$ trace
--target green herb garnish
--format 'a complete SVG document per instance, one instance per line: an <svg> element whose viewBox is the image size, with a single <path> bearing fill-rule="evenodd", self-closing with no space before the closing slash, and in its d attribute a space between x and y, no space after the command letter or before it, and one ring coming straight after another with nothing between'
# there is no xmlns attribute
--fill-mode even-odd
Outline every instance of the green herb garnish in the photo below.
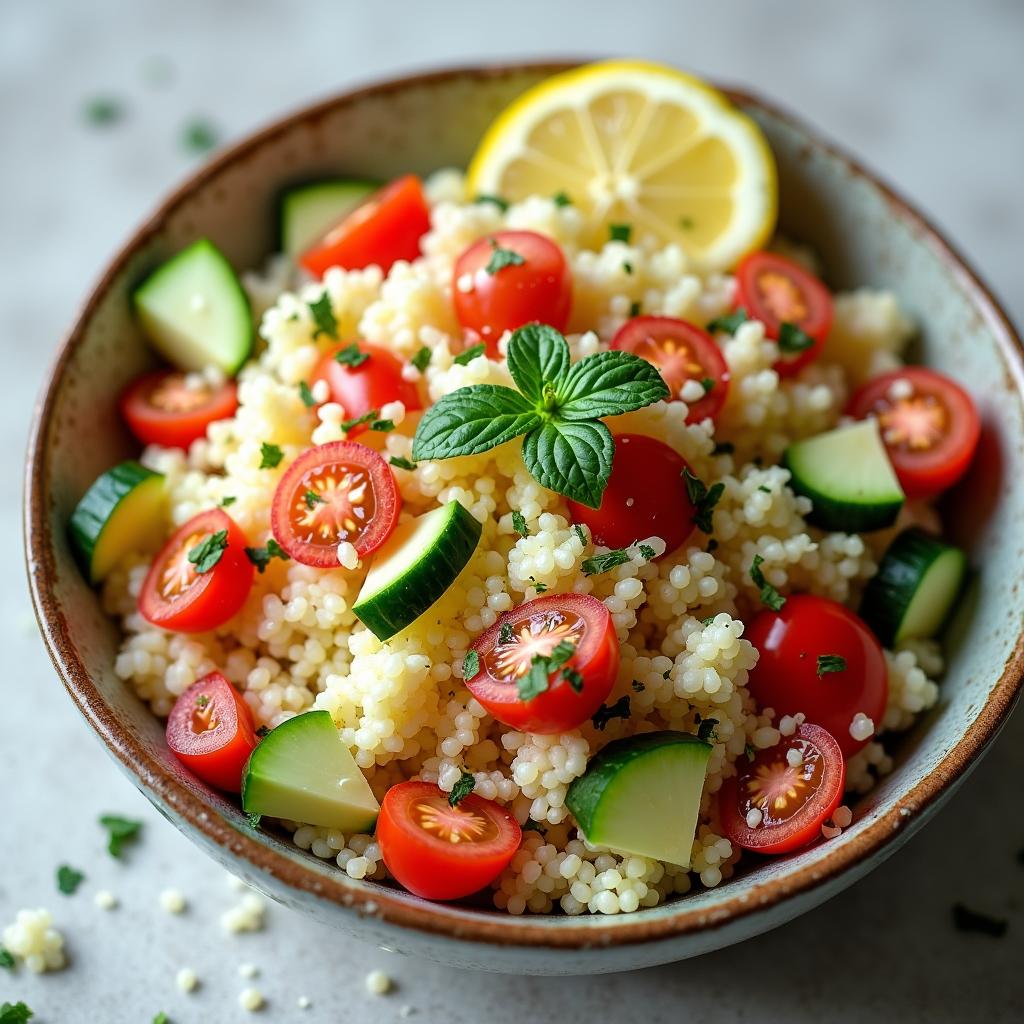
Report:
<svg viewBox="0 0 1024 1024"><path fill-rule="evenodd" d="M704 377L700 382L704 390L705 394L709 393L715 386L715 380L710 377Z"/></svg>
<svg viewBox="0 0 1024 1024"><path fill-rule="evenodd" d="M478 357L484 354L486 347L484 343L478 343L465 350L453 359L454 364L464 366Z"/></svg>
<svg viewBox="0 0 1024 1024"><path fill-rule="evenodd" d="M542 825L531 818L528 818L527 821L522 824L521 829L522 832L530 832L532 831L542 834L546 831Z"/></svg>
<svg viewBox="0 0 1024 1024"><path fill-rule="evenodd" d="M779 329L778 346L780 351L787 354L796 354L804 351L814 346L815 342L810 336L796 325L789 322L782 322Z"/></svg>
<svg viewBox="0 0 1024 1024"><path fill-rule="evenodd" d="M513 250L500 247L496 239L492 238L489 241L492 248L492 253L489 261L485 268L486 272L493 276L506 267L523 265L526 261L523 256Z"/></svg>
<svg viewBox="0 0 1024 1024"><path fill-rule="evenodd" d="M683 471L687 492L690 500L694 507L692 521L703 533L710 534L713 530L713 511L723 494L725 488L723 482L717 482L709 488L686 467Z"/></svg>
<svg viewBox="0 0 1024 1024"><path fill-rule="evenodd" d="M261 456L260 469L276 468L280 463L283 457L282 449L277 445L265 442L261 443Z"/></svg>
<svg viewBox="0 0 1024 1024"><path fill-rule="evenodd" d="M623 261L622 267L625 273L632 276L634 268L632 264L627 261Z"/></svg>
<svg viewBox="0 0 1024 1024"><path fill-rule="evenodd" d="M306 507L311 510L315 507L316 504L325 503L325 499L316 493L310 490L306 490L303 496Z"/></svg>
<svg viewBox="0 0 1024 1024"><path fill-rule="evenodd" d="M421 373L424 371L431 361L432 351L426 346L422 346L410 360L411 364Z"/></svg>
<svg viewBox="0 0 1024 1024"><path fill-rule="evenodd" d="M628 719L630 715L630 700L629 696L623 696L613 705L604 705L594 714L591 720L595 728L599 731L603 731L609 722L615 718Z"/></svg>
<svg viewBox="0 0 1024 1024"><path fill-rule="evenodd" d="M258 829L261 823L262 814L257 812L251 812L247 814L248 824L254 829Z"/></svg>
<svg viewBox="0 0 1024 1024"><path fill-rule="evenodd" d="M756 756L756 751L753 745L749 742L745 744L744 752L749 762L752 762Z"/></svg>
<svg viewBox="0 0 1024 1024"><path fill-rule="evenodd" d="M706 742L717 743L718 739L716 727L719 724L717 720L713 718L699 719L697 735L698 739Z"/></svg>
<svg viewBox="0 0 1024 1024"><path fill-rule="evenodd" d="M561 671L561 676L569 685L574 692L581 693L584 687L584 676L578 671L569 667L564 667Z"/></svg>
<svg viewBox="0 0 1024 1024"><path fill-rule="evenodd" d="M170 1024L168 1016L165 1012L161 1011L154 1018L152 1024Z"/></svg>
<svg viewBox="0 0 1024 1024"><path fill-rule="evenodd" d="M481 194L476 196L473 202L477 204L489 203L497 207L500 211L505 212L509 207L510 203L501 196L490 194Z"/></svg>
<svg viewBox="0 0 1024 1024"><path fill-rule="evenodd" d="M782 596L776 588L767 582L760 568L764 561L763 557L755 554L750 569L750 577L756 586L760 588L760 599L763 604L772 610L778 612L784 606L786 598Z"/></svg>
<svg viewBox="0 0 1024 1024"><path fill-rule="evenodd" d="M273 557L284 561L290 560L290 556L283 550L275 539L270 537L265 547L248 547L244 549L246 556L257 569L259 573L263 574Z"/></svg>
<svg viewBox="0 0 1024 1024"><path fill-rule="evenodd" d="M83 873L67 865L60 865L57 870L56 876L57 886L60 892L66 895L72 895L85 878Z"/></svg>
<svg viewBox="0 0 1024 1024"><path fill-rule="evenodd" d="M397 428L393 420L387 419L374 420L370 425L371 431L384 432L389 432Z"/></svg>
<svg viewBox="0 0 1024 1024"><path fill-rule="evenodd" d="M324 291L318 299L307 304L314 322L313 341L323 334L332 339L338 339L337 324L328 293ZM359 348L354 343L352 347Z"/></svg>
<svg viewBox="0 0 1024 1024"><path fill-rule="evenodd" d="M318 403L306 381L301 381L299 385L299 391L300 399L307 408L313 408Z"/></svg>
<svg viewBox="0 0 1024 1024"><path fill-rule="evenodd" d="M201 118L196 118L187 123L183 128L181 139L183 147L192 153L204 153L214 148L219 143L219 133L209 120Z"/></svg>
<svg viewBox="0 0 1024 1024"><path fill-rule="evenodd" d="M234 496L225 496L220 503L220 507L228 507L234 504L238 499Z"/></svg>
<svg viewBox="0 0 1024 1024"><path fill-rule="evenodd" d="M514 631L510 622L504 622L499 629L498 640L498 644L508 644L514 642Z"/></svg>
<svg viewBox="0 0 1024 1024"><path fill-rule="evenodd" d="M588 542L588 537L582 525L577 523L573 525L573 529L577 536L583 546L586 546Z"/></svg>
<svg viewBox="0 0 1024 1024"><path fill-rule="evenodd" d="M572 201L568 194L564 191L558 191L552 198L552 200L556 206L561 207L572 205Z"/></svg>
<svg viewBox="0 0 1024 1024"><path fill-rule="evenodd" d="M713 319L707 326L707 330L710 332L722 331L730 334L734 334L741 324L750 319L745 308L739 307L734 312Z"/></svg>
<svg viewBox="0 0 1024 1024"><path fill-rule="evenodd" d="M470 650L465 656L463 662L463 678L467 680L471 679L477 675L479 671L479 657L478 652L474 650Z"/></svg>
<svg viewBox="0 0 1024 1024"><path fill-rule="evenodd" d="M538 654L534 656L528 672L517 681L517 685L520 699L524 701L530 700L548 690L551 684L551 675L556 672L560 672L561 677L566 680L575 692L581 692L583 684L582 676L574 670L565 666L575 653L575 643L562 639L547 656Z"/></svg>
<svg viewBox="0 0 1024 1024"><path fill-rule="evenodd" d="M642 307L641 303L638 301L632 301L630 308L629 317L632 319L641 315Z"/></svg>
<svg viewBox="0 0 1024 1024"><path fill-rule="evenodd" d="M585 575L594 575L602 573L630 561L631 557L626 549L617 549L585 559L580 565Z"/></svg>
<svg viewBox="0 0 1024 1024"><path fill-rule="evenodd" d="M99 818L99 824L108 831L108 850L112 856L119 858L125 845L136 840L142 827L142 822L113 815L104 815Z"/></svg>
<svg viewBox="0 0 1024 1024"><path fill-rule="evenodd" d="M0 1006L0 1024L26 1024L34 1016L34 1012L22 1001L13 1004L5 1002Z"/></svg>
<svg viewBox="0 0 1024 1024"><path fill-rule="evenodd" d="M195 566L195 571L199 574L205 574L214 568L220 561L228 544L228 533L227 528L208 535L198 544L189 550L187 557L189 562Z"/></svg>
<svg viewBox="0 0 1024 1024"><path fill-rule="evenodd" d="M391 456L388 462L393 466L411 471L416 469L416 463L403 457L397 456Z"/></svg>
<svg viewBox="0 0 1024 1024"><path fill-rule="evenodd" d="M450 806L455 807L459 805L464 799L472 793L475 787L475 779L474 775L463 770L458 781L454 785L452 790L448 797L448 802Z"/></svg>
<svg viewBox="0 0 1024 1024"><path fill-rule="evenodd" d="M524 516L517 510L513 510L511 514L512 524L514 531L524 538L529 535L529 530Z"/></svg>
<svg viewBox="0 0 1024 1024"><path fill-rule="evenodd" d="M656 557L656 553L654 548L646 544L638 544L638 550L640 554L645 560L650 561Z"/></svg>
<svg viewBox="0 0 1024 1024"><path fill-rule="evenodd" d="M816 674L820 678L826 674L844 672L847 668L847 663L845 658L838 655L827 654L817 656L817 665Z"/></svg>
<svg viewBox="0 0 1024 1024"><path fill-rule="evenodd" d="M340 422L340 428L347 433L359 426L370 423L378 418L379 412L377 409L372 409L363 415L353 419Z"/></svg>
<svg viewBox="0 0 1024 1024"><path fill-rule="evenodd" d="M632 228L630 224L609 224L609 237L610 241L618 241L628 244L631 238Z"/></svg>
<svg viewBox="0 0 1024 1024"><path fill-rule="evenodd" d="M355 368L360 366L371 358L370 354L360 351L358 343L352 342L337 352L334 357L335 361L344 366Z"/></svg>
<svg viewBox="0 0 1024 1024"><path fill-rule="evenodd" d="M548 659L542 655L535 655L527 672L517 680L517 687L520 700L527 701L532 699L548 690L550 684Z"/></svg>
<svg viewBox="0 0 1024 1024"><path fill-rule="evenodd" d="M117 98L98 96L87 101L83 110L83 114L86 121L95 126L108 126L121 120L125 114L125 107Z"/></svg>
<svg viewBox="0 0 1024 1024"><path fill-rule="evenodd" d="M14 956L4 947L0 947L0 968L8 969L12 969L15 967L16 963Z"/></svg>
<svg viewBox="0 0 1024 1024"><path fill-rule="evenodd" d="M679 225L685 230L692 230L695 226L695 222L693 218L686 215L684 215L679 218Z"/></svg>

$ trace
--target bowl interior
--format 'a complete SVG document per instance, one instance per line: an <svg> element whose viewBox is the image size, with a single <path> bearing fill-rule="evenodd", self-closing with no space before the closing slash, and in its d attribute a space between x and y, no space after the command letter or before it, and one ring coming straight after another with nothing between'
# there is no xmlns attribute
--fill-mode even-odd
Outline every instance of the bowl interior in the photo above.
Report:
<svg viewBox="0 0 1024 1024"><path fill-rule="evenodd" d="M675 934L693 934L848 873L884 852L974 759L1004 717L1016 689L1024 595L1018 585L1024 558L1018 525L1024 515L1022 370L1011 329L977 282L922 221L877 183L790 119L748 96L735 98L762 124L780 168L782 230L819 250L834 288L868 285L891 288L921 327L920 358L961 380L979 402L986 431L977 466L950 504L956 534L968 544L979 574L949 634L949 665L939 705L896 746L898 768L860 803L858 819L839 843L822 845L790 858L760 864L714 890L621 919L514 919L479 909L430 906L386 887L352 882L336 869L270 835L252 832L235 806L195 782L165 750L162 726L112 671L119 634L74 566L64 527L77 499L96 475L135 450L116 413L116 396L152 359L129 314L131 284L160 259L199 236L210 236L239 268L258 267L274 246L273 200L284 183L328 173L380 178L465 164L486 124L508 100L551 69L534 67L450 72L391 83L327 102L267 130L214 161L163 206L102 277L55 368L32 442L27 515L29 572L44 634L71 694L116 757L170 818L275 896L328 919L347 907L403 925L490 941L574 947L592 942L641 942ZM690 951L721 944L704 937Z"/></svg>

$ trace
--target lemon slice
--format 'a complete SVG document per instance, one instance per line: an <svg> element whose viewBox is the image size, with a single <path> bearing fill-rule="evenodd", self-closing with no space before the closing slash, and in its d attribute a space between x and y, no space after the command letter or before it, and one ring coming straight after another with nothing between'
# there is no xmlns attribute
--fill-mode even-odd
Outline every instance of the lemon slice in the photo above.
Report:
<svg viewBox="0 0 1024 1024"><path fill-rule="evenodd" d="M773 232L777 207L777 179L772 153L758 126L717 91L690 75L650 62L616 61L594 64L554 76L524 93L499 115L482 140L467 172L471 194L499 195L514 202L532 195L552 196L562 191L583 211L591 228L585 243L598 246L608 239L610 224L629 224L634 242L652 234L660 243L678 242L698 268L706 271L730 268L744 254L762 245Z"/></svg>

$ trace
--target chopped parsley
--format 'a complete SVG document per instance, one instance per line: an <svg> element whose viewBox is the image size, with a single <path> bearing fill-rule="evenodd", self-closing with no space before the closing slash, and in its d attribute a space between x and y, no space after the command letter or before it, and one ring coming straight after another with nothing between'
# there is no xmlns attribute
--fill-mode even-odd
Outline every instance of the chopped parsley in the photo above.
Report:
<svg viewBox="0 0 1024 1024"><path fill-rule="evenodd" d="M656 557L655 549L649 545L645 544L638 544L638 551L645 560L650 561Z"/></svg>
<svg viewBox="0 0 1024 1024"><path fill-rule="evenodd" d="M462 668L463 670L463 678L467 680L471 679L477 675L479 671L479 657L478 652L474 650L470 650L464 657Z"/></svg>
<svg viewBox="0 0 1024 1024"><path fill-rule="evenodd" d="M317 505L315 504L324 503L325 499L316 493L310 490L306 490L303 497L307 508L311 510Z"/></svg>
<svg viewBox="0 0 1024 1024"><path fill-rule="evenodd" d="M770 487L761 484L758 488L759 491L770 494L773 493Z"/></svg>
<svg viewBox="0 0 1024 1024"><path fill-rule="evenodd" d="M720 442L715 444L715 446L712 451L712 456L729 455L734 454L735 448L734 443L728 442Z"/></svg>
<svg viewBox="0 0 1024 1024"><path fill-rule="evenodd" d="M576 693L582 693L584 686L584 679L581 673L574 669L566 667L561 670L562 676L573 690Z"/></svg>
<svg viewBox="0 0 1024 1024"><path fill-rule="evenodd" d="M422 373L430 363L432 354L430 349L426 346L422 346L409 361L418 371Z"/></svg>
<svg viewBox="0 0 1024 1024"><path fill-rule="evenodd" d="M60 892L66 895L72 895L85 878L83 873L67 865L60 865L57 870L56 875L57 886Z"/></svg>
<svg viewBox="0 0 1024 1024"><path fill-rule="evenodd" d="M534 577L530 575L529 580L532 583L537 594L543 594L549 589L547 585L541 582L536 581Z"/></svg>
<svg viewBox="0 0 1024 1024"><path fill-rule="evenodd" d="M595 555L582 561L581 567L585 575L594 575L603 573L630 561L631 557L626 549L615 549L603 554Z"/></svg>
<svg viewBox="0 0 1024 1024"><path fill-rule="evenodd" d="M12 1004L5 1001L0 1007L0 1024L26 1024L34 1016L34 1012L22 1001Z"/></svg>
<svg viewBox="0 0 1024 1024"><path fill-rule="evenodd" d="M590 721L598 731L604 731L608 723L615 718L628 719L630 715L630 700L629 696L623 696L613 705L604 705L597 710Z"/></svg>
<svg viewBox="0 0 1024 1024"><path fill-rule="evenodd" d="M706 742L717 743L718 739L716 727L719 723L717 719L711 718L700 719L698 715L698 728L697 735L698 739Z"/></svg>
<svg viewBox="0 0 1024 1024"><path fill-rule="evenodd" d="M479 356L483 355L486 347L484 343L478 343L465 350L454 358L453 362L457 365L464 366Z"/></svg>
<svg viewBox="0 0 1024 1024"><path fill-rule="evenodd" d="M220 507L228 507L234 504L238 499L234 496L225 496L220 503Z"/></svg>
<svg viewBox="0 0 1024 1024"><path fill-rule="evenodd" d="M767 582L760 568L764 561L762 555L755 555L752 562L749 573L751 579L756 586L760 588L760 599L763 604L774 611L780 611L784 605L786 600L775 587Z"/></svg>
<svg viewBox="0 0 1024 1024"><path fill-rule="evenodd" d="M336 352L334 357L335 361L344 366L355 368L360 366L371 358L370 354L360 351L358 343L353 342Z"/></svg>
<svg viewBox="0 0 1024 1024"><path fill-rule="evenodd" d="M747 321L749 317L746 310L741 306L732 313L715 318L708 324L707 328L709 332L723 331L730 334L734 334L741 324Z"/></svg>
<svg viewBox="0 0 1024 1024"><path fill-rule="evenodd" d="M504 622L499 629L498 640L498 644L508 644L514 642L514 631L510 622Z"/></svg>
<svg viewBox="0 0 1024 1024"><path fill-rule="evenodd" d="M370 428L372 431L383 432L390 432L396 428L394 421L389 419L380 419L371 423Z"/></svg>
<svg viewBox="0 0 1024 1024"><path fill-rule="evenodd" d="M411 460L398 456L393 456L389 458L390 465L400 468L411 471L416 469L417 464Z"/></svg>
<svg viewBox="0 0 1024 1024"><path fill-rule="evenodd" d="M552 198L552 200L556 206L561 207L572 205L572 201L568 194L564 191L558 191Z"/></svg>
<svg viewBox="0 0 1024 1024"><path fill-rule="evenodd" d="M513 510L511 514L513 528L520 536L526 538L529 534L529 530L524 516L517 510Z"/></svg>
<svg viewBox="0 0 1024 1024"><path fill-rule="evenodd" d="M634 271L633 265L627 261L623 261L622 267L625 273L629 275L632 275Z"/></svg>
<svg viewBox="0 0 1024 1024"><path fill-rule="evenodd" d="M106 126L120 121L125 115L125 107L118 99L107 96L97 96L87 101L83 110L84 117L87 122L96 126Z"/></svg>
<svg viewBox="0 0 1024 1024"><path fill-rule="evenodd" d="M0 947L0 968L4 968L9 969L15 967L15 960L12 954L4 947Z"/></svg>
<svg viewBox="0 0 1024 1024"><path fill-rule="evenodd" d="M491 194L479 194L473 200L475 204L481 204L488 203L493 205L503 212L507 211L510 204L507 200L500 196Z"/></svg>
<svg viewBox="0 0 1024 1024"><path fill-rule="evenodd" d="M209 696L205 694L199 694L195 700L196 709L203 710L209 706L210 700Z"/></svg>
<svg viewBox="0 0 1024 1024"><path fill-rule="evenodd" d="M588 539L585 531L582 525L577 523L573 525L573 529L582 545L586 546Z"/></svg>
<svg viewBox="0 0 1024 1024"><path fill-rule="evenodd" d="M193 564L197 573L204 574L212 570L220 562L228 543L228 532L226 528L206 536L201 542L189 550L187 557L189 562Z"/></svg>
<svg viewBox="0 0 1024 1024"><path fill-rule="evenodd" d="M458 781L457 781L448 797L448 802L450 806L455 807L459 805L464 799L472 793L475 787L475 779L474 775L463 770Z"/></svg>
<svg viewBox="0 0 1024 1024"><path fill-rule="evenodd" d="M563 639L552 650L549 655L535 655L526 674L517 681L520 700L527 701L549 690L551 674L560 670L561 677L566 680L575 692L581 692L583 683L582 676L574 670L564 667L574 654L576 649L575 644Z"/></svg>
<svg viewBox="0 0 1024 1024"><path fill-rule="evenodd" d="M619 241L627 244L630 242L632 231L631 224L609 224L609 237L610 241Z"/></svg>
<svg viewBox="0 0 1024 1024"><path fill-rule="evenodd" d="M641 682L637 680L633 680L631 684L633 691L638 693L642 692L646 689L645 685Z"/></svg>
<svg viewBox="0 0 1024 1024"><path fill-rule="evenodd" d="M779 329L778 346L780 351L787 354L794 354L802 352L814 346L815 342L810 336L796 325L789 322L782 322Z"/></svg>
<svg viewBox="0 0 1024 1024"><path fill-rule="evenodd" d="M539 654L534 656L528 671L517 680L519 698L524 701L531 700L549 689L549 659Z"/></svg>
<svg viewBox="0 0 1024 1024"><path fill-rule="evenodd" d="M142 827L142 822L113 815L102 815L99 819L99 824L108 832L108 850L113 857L120 858L125 845L138 839L139 833Z"/></svg>
<svg viewBox="0 0 1024 1024"><path fill-rule="evenodd" d="M630 318L635 318L641 315L642 307L641 303L638 301L632 301L629 314Z"/></svg>
<svg viewBox="0 0 1024 1024"><path fill-rule="evenodd" d="M340 422L340 428L347 433L356 427L369 423L377 418L379 414L379 410L373 409L361 416L350 420Z"/></svg>
<svg viewBox="0 0 1024 1024"><path fill-rule="evenodd" d="M745 744L744 752L749 762L752 762L756 756L756 751L753 745L749 742Z"/></svg>
<svg viewBox="0 0 1024 1024"><path fill-rule="evenodd" d="M219 133L211 122L203 118L195 118L188 122L182 130L181 141L184 148L193 153L204 153L214 148L219 143Z"/></svg>
<svg viewBox="0 0 1024 1024"><path fill-rule="evenodd" d="M688 496L694 507L692 521L702 532L709 534L713 532L713 511L724 493L724 485L721 481L717 482L709 488L686 467L683 471Z"/></svg>
<svg viewBox="0 0 1024 1024"><path fill-rule="evenodd" d="M278 445L265 442L261 443L261 456L260 469L275 468L279 465L283 457L282 449Z"/></svg>
<svg viewBox="0 0 1024 1024"><path fill-rule="evenodd" d="M495 238L489 239L492 249L492 253L489 261L485 268L486 272L493 276L506 267L523 265L526 261L523 256L513 250L500 247Z"/></svg>
<svg viewBox="0 0 1024 1024"><path fill-rule="evenodd" d="M338 339L337 322L334 315L329 295L325 290L318 299L307 304L314 322L313 341L323 334L332 339ZM354 343L352 347L358 348ZM343 353L339 352L337 358Z"/></svg>
<svg viewBox="0 0 1024 1024"><path fill-rule="evenodd" d="M847 664L846 659L838 655L827 654L823 655L818 655L816 674L820 678L826 674L842 672L847 669Z"/></svg>
<svg viewBox="0 0 1024 1024"><path fill-rule="evenodd" d="M700 382L705 394L709 393L715 387L715 380L710 377L704 377Z"/></svg>
<svg viewBox="0 0 1024 1024"><path fill-rule="evenodd" d="M996 938L1004 937L1008 929L1007 919L994 917L971 909L960 903L952 906L952 915L954 927L960 931L981 933Z"/></svg>
<svg viewBox="0 0 1024 1024"><path fill-rule="evenodd" d="M152 1024L170 1024L169 1018L165 1012L161 1011L154 1018Z"/></svg>
<svg viewBox="0 0 1024 1024"><path fill-rule="evenodd" d="M701 620L702 626L706 627L712 625L715 619L715 615L711 615L706 617Z"/></svg>
<svg viewBox="0 0 1024 1024"><path fill-rule="evenodd" d="M283 550L275 539L270 537L265 547L245 547L245 553L250 562L256 567L259 573L263 573L273 558L277 558L283 561L290 561L290 556Z"/></svg>
<svg viewBox="0 0 1024 1024"><path fill-rule="evenodd" d="M307 382L302 380L299 385L299 394L302 401L306 408L313 408L317 402Z"/></svg>

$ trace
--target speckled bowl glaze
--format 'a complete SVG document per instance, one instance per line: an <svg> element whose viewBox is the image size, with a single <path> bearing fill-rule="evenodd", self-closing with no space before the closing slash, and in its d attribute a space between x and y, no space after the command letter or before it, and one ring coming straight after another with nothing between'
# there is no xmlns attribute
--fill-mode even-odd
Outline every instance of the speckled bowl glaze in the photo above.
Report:
<svg viewBox="0 0 1024 1024"><path fill-rule="evenodd" d="M966 263L921 215L853 161L786 114L747 94L731 94L762 126L779 161L782 229L821 252L832 285L892 287L921 326L920 359L960 378L978 400L987 429L972 477L949 502L954 532L969 547L979 575L948 636L950 660L940 702L896 748L897 769L857 805L856 823L840 838L787 858L753 864L721 886L640 913L615 917L519 917L457 905L430 904L389 886L360 882L272 834L253 831L237 807L184 772L165 747L163 727L112 670L119 634L73 563L64 532L69 513L93 477L134 450L117 416L115 398L127 382L150 364L151 356L129 313L131 283L155 263L202 234L210 236L239 268L258 266L273 246L272 202L287 181L329 172L381 178L465 163L487 123L511 98L561 65L466 68L419 75L347 93L289 116L217 157L165 201L105 270L60 350L38 405L28 454L25 519L27 563L35 609L52 659L71 697L113 756L161 812L226 867L282 903L373 943L453 964L513 973L594 973L635 968L694 956L778 926L854 882L895 851L946 799L989 745L1014 704L1024 666L1022 643L1024 544L1024 370L1020 341L998 305Z"/></svg>

